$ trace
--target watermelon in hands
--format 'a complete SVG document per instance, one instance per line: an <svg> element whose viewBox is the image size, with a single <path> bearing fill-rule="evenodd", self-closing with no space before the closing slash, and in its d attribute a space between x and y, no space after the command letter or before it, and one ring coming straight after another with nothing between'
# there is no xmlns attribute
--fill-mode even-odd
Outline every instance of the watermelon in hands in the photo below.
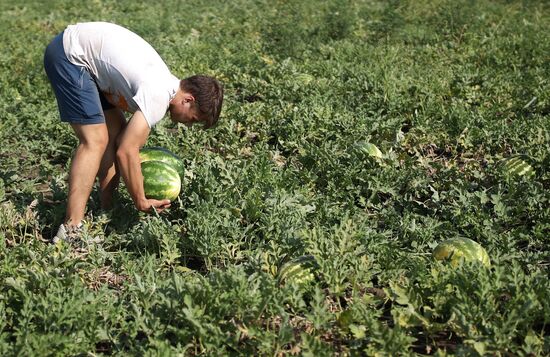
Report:
<svg viewBox="0 0 550 357"><path fill-rule="evenodd" d="M164 148L158 147L147 147L141 149L139 153L141 163L152 161L160 161L168 164L174 167L178 173L181 179L183 179L185 171L183 161L176 155L170 151Z"/></svg>
<svg viewBox="0 0 550 357"><path fill-rule="evenodd" d="M146 197L159 200L168 199L171 201L175 200L179 195L181 188L181 178L177 171L173 166L161 161L145 161L147 162L142 162L141 167L143 178L143 185Z"/></svg>

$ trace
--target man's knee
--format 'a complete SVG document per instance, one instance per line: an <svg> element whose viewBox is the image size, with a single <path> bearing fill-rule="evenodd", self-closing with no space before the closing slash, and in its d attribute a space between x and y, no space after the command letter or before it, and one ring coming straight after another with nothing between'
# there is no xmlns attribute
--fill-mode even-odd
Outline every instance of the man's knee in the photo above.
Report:
<svg viewBox="0 0 550 357"><path fill-rule="evenodd" d="M109 138L107 129L105 125L98 126L94 126L90 125L88 126L83 125L79 126L72 126L79 140L81 146L91 150L96 150L104 152L108 144Z"/></svg>
<svg viewBox="0 0 550 357"><path fill-rule="evenodd" d="M91 137L87 137L82 139L80 139L80 145L84 146L89 149L96 150L103 152L106 150L109 140L107 133L104 134L106 135L99 135Z"/></svg>

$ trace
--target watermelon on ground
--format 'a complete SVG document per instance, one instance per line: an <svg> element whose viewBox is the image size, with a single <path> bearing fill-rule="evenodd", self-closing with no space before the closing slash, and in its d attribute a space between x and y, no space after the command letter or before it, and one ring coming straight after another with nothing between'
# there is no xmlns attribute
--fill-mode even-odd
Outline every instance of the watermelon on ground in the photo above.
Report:
<svg viewBox="0 0 550 357"><path fill-rule="evenodd" d="M526 162L524 157L519 155L518 155L502 160L502 167L504 174L510 177L515 177L524 176L529 178L535 175L535 172L532 166L527 162Z"/></svg>
<svg viewBox="0 0 550 357"><path fill-rule="evenodd" d="M146 197L154 199L168 199L172 201L178 197L181 189L181 179L178 173L174 167L162 161L146 161L141 164L141 168L143 177L143 184Z"/></svg>
<svg viewBox="0 0 550 357"><path fill-rule="evenodd" d="M179 175L182 180L185 173L183 161L176 155L170 151L164 148L160 147L147 147L141 149L139 154L141 163L151 161L161 161L171 165L175 168Z"/></svg>
<svg viewBox="0 0 550 357"><path fill-rule="evenodd" d="M380 150L375 144L368 142L362 141L358 141L355 145L358 149L369 156L374 158L376 159L380 159L383 157L383 153Z"/></svg>
<svg viewBox="0 0 550 357"><path fill-rule="evenodd" d="M316 264L315 258L311 255L305 255L294 259L282 265L282 266L278 271L278 279L279 283L294 283L300 285L300 286L309 284L315 280L314 272L316 268Z"/></svg>
<svg viewBox="0 0 550 357"><path fill-rule="evenodd" d="M437 245L433 252L433 257L438 260L449 260L452 266L458 266L461 260L469 262L479 262L486 266L490 266L490 259L486 251L479 243L467 238L452 238L447 240L446 240Z"/></svg>

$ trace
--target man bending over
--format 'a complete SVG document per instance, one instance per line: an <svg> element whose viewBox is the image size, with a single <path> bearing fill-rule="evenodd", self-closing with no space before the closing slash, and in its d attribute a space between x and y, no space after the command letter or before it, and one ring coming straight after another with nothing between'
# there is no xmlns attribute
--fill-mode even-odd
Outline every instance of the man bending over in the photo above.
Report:
<svg viewBox="0 0 550 357"><path fill-rule="evenodd" d="M70 124L79 141L70 169L68 198L65 221L60 227L54 241L64 240L71 241L78 240L86 207L96 176L98 177L102 209L112 205L112 197L121 175L137 210L147 212L153 210L162 211L170 206L170 201L145 198L139 155L139 150L145 143L152 127L161 120L168 110L172 121L189 126L195 123L201 123L208 129L217 123L223 102L223 88L217 80L208 76L196 75L180 80L173 75L153 47L136 34L120 26L104 22L90 22L70 25L52 40L45 50L44 67L56 97L61 120ZM133 113L127 122L124 112Z"/></svg>

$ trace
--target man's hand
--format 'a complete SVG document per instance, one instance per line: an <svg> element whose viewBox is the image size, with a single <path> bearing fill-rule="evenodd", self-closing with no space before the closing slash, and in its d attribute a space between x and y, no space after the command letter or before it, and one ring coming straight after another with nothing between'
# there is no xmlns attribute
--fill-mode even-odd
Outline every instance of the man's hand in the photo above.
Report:
<svg viewBox="0 0 550 357"><path fill-rule="evenodd" d="M144 200L139 202L136 206L137 209L143 212L151 212L155 210L159 213L170 207L170 200L160 200L150 199L146 199Z"/></svg>

